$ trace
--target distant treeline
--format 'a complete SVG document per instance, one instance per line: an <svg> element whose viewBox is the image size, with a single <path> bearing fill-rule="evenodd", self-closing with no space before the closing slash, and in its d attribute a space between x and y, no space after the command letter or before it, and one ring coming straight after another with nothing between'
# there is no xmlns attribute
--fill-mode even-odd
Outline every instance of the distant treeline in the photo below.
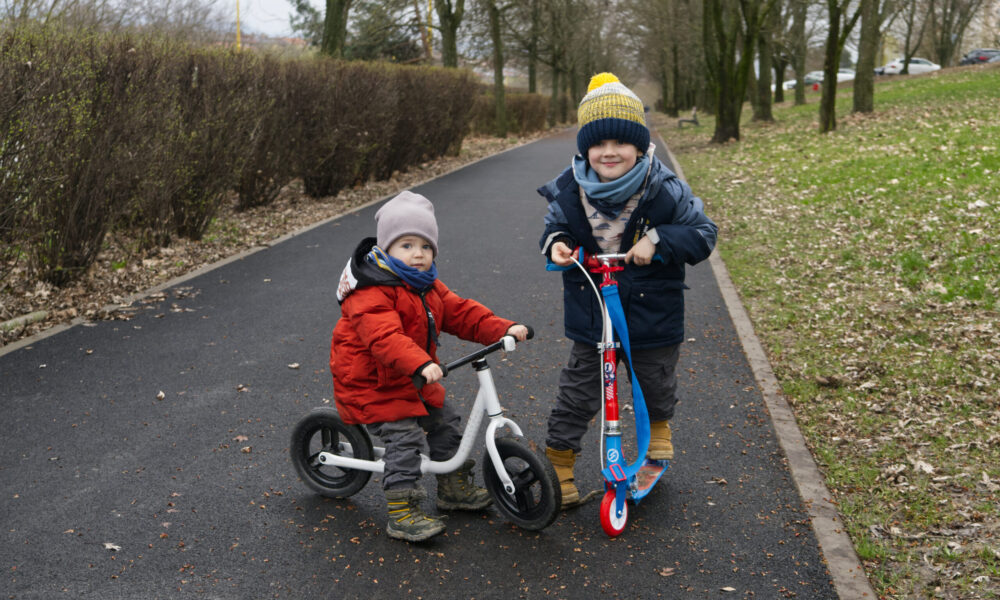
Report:
<svg viewBox="0 0 1000 600"><path fill-rule="evenodd" d="M459 150L465 134L494 131L492 99L468 72L452 69L338 61L317 57L289 58L217 47L199 47L159 37L73 32L50 28L22 28L0 32L0 282L20 260L42 280L61 286L80 276L93 263L110 231L125 231L142 248L168 244L172 236L200 239L223 204L235 196L241 209L269 204L286 184L299 177L310 197L334 196L340 190ZM507 101L510 130L524 133L545 128L548 99L534 94L511 94Z"/></svg>

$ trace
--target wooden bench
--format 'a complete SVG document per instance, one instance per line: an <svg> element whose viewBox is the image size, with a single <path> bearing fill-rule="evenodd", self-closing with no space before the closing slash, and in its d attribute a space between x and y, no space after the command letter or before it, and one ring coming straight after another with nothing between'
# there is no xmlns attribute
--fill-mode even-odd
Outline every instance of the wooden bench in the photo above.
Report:
<svg viewBox="0 0 1000 600"><path fill-rule="evenodd" d="M678 119L678 128L681 129L684 123L691 123L695 126L700 126L699 122L697 118L697 107L693 107L690 118L684 118Z"/></svg>

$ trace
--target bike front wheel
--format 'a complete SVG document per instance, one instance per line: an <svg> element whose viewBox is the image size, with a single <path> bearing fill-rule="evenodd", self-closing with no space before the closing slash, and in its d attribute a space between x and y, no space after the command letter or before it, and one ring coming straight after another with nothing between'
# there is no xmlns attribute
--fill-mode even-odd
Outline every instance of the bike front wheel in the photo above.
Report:
<svg viewBox="0 0 1000 600"><path fill-rule="evenodd" d="M365 460L373 460L373 446L369 436L362 426L344 424L336 410L328 407L318 407L311 411L297 423L292 432L290 450L291 460L299 476L308 487L323 496L334 498L343 498L355 494L365 486L371 477L372 472L322 464L318 456L323 452Z"/></svg>
<svg viewBox="0 0 1000 600"><path fill-rule="evenodd" d="M530 447L523 439L514 437L496 438L496 447L506 472L510 477L515 489L512 495L507 493L494 465L488 454L484 458L484 480L498 510L509 520L520 527L529 530L541 530L551 524L557 516L561 502L561 492L556 474L550 462Z"/></svg>

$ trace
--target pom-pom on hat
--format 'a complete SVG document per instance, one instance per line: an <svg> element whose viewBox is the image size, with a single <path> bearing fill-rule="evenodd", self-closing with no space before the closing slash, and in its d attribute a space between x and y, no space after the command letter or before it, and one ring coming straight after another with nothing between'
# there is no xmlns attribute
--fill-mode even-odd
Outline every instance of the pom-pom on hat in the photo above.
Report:
<svg viewBox="0 0 1000 600"><path fill-rule="evenodd" d="M578 107L578 121L579 129L577 140L578 149L581 155L586 156L589 148L605 139L613 139L634 144L642 154L647 151L650 141L650 134L646 125L643 102L613 74L605 72L592 77L588 87L588 91Z"/></svg>
<svg viewBox="0 0 1000 600"><path fill-rule="evenodd" d="M377 232L377 245L385 251L398 239L406 235L417 235L428 241L432 247L435 257L438 253L438 228L432 203L424 196L407 191L403 191L387 202L377 211L375 216Z"/></svg>

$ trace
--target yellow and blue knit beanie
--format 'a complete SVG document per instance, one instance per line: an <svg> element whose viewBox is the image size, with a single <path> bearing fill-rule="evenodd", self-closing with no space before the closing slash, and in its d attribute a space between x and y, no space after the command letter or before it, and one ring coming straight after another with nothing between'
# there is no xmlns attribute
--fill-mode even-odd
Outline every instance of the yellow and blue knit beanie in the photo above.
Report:
<svg viewBox="0 0 1000 600"><path fill-rule="evenodd" d="M579 131L577 137L578 149L581 155L586 156L589 148L605 139L617 140L634 144L642 154L648 150L650 135L644 116L644 107L642 101L613 74L605 72L592 77L588 87L588 91L578 107L578 119Z"/></svg>

